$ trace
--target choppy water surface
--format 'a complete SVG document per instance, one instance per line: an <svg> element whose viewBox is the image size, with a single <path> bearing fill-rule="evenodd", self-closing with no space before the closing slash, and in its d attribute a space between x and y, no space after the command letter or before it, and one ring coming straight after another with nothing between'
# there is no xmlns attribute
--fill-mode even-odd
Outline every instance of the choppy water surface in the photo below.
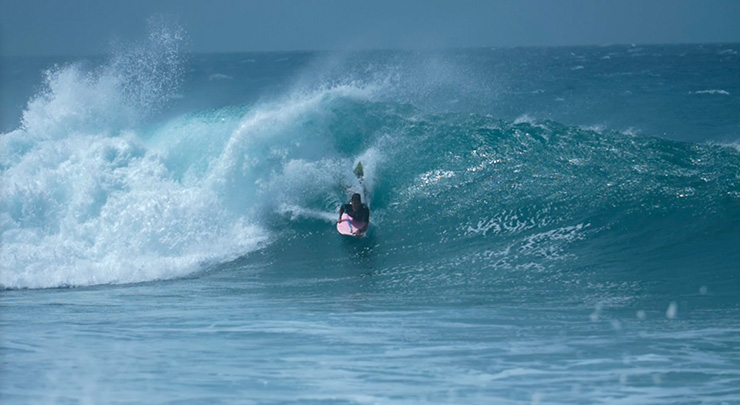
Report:
<svg viewBox="0 0 740 405"><path fill-rule="evenodd" d="M0 400L11 403L68 402L451 403L740 403L740 275L740 152L737 147L740 104L738 45L548 48L424 52L304 53L190 55L182 53L176 32L119 51L114 56L79 60L3 59L3 112L0 295ZM362 240L344 239L333 230L337 207L361 187L351 170L362 160L373 227Z"/></svg>

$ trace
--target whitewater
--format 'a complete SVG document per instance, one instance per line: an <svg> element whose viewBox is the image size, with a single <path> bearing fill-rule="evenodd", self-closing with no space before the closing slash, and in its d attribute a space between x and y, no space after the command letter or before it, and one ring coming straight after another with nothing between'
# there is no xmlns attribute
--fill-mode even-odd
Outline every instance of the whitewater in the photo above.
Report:
<svg viewBox="0 0 740 405"><path fill-rule="evenodd" d="M25 403L740 403L740 82L739 44L675 45L397 51L188 54L181 28L154 26L145 41L120 45L107 56L38 58L4 57L1 62L0 167L2 177L0 209L0 402ZM365 239L344 238L334 228L339 206L362 187L351 170L362 163L372 224Z"/></svg>

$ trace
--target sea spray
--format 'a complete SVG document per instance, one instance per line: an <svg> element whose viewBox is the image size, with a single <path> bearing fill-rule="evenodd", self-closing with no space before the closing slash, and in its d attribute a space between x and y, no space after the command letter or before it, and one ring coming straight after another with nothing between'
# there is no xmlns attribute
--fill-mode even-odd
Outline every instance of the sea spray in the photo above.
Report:
<svg viewBox="0 0 740 405"><path fill-rule="evenodd" d="M147 42L123 47L103 65L87 68L80 63L54 67L46 72L44 89L28 103L20 128L2 136L3 161L2 216L2 268L0 284L6 288L73 286L133 282L175 277L199 269L202 264L237 256L255 247L266 235L244 218L219 208L222 204L207 186L199 183L184 185L172 177L161 154L148 148L141 136L143 119L166 105L183 77L182 30L153 23Z"/></svg>

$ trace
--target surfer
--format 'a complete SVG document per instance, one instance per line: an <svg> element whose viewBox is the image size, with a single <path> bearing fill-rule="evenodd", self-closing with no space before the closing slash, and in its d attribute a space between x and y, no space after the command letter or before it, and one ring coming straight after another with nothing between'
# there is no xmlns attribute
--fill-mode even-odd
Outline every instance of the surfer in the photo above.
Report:
<svg viewBox="0 0 740 405"><path fill-rule="evenodd" d="M357 236L362 236L366 231L369 225L370 210L367 205L362 203L360 193L353 193L350 203L341 206L339 212L339 219L337 223L341 222L342 213L346 213L352 218L352 222L358 225L358 229L354 234Z"/></svg>

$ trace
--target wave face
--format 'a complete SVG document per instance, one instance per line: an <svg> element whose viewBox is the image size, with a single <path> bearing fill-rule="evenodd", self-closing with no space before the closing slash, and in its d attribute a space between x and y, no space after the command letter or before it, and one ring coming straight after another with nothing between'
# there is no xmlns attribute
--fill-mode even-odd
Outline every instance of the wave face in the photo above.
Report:
<svg viewBox="0 0 740 405"><path fill-rule="evenodd" d="M629 280L672 280L669 288L724 291L739 284L734 269L740 258L740 153L733 145L665 139L631 129L615 130L603 125L564 124L590 99L593 103L601 94L581 95L568 112L553 112L562 121L543 118L536 112L514 116L510 106L495 114L506 95L524 104L521 94L552 97L560 84L528 83L535 91L515 94L501 82L500 54L477 51L440 57L387 53L361 55L355 59L319 54L218 55L184 58L181 34L177 29L159 27L146 43L122 49L101 64L69 63L46 71L43 89L27 103L19 128L2 135L2 266L0 285L4 288L45 288L143 282L181 277L243 257L260 260L259 252L273 263L326 265L325 252L336 242L332 224L339 204L360 187L351 170L359 160L365 166L367 194L372 210L373 229L358 249L371 252L385 270L426 269L404 292L505 290L511 300L530 286L558 286L562 295L591 286L581 298L601 301L603 289L633 297L644 291L644 284L632 285ZM634 59L634 49L596 49L556 68L573 75L619 57ZM642 81L651 74L633 67L593 74L615 88ZM728 84L680 92L691 104L699 97L734 98L739 93ZM468 69L449 61L463 58ZM489 66L496 77L481 77Z"/></svg>
<svg viewBox="0 0 740 405"><path fill-rule="evenodd" d="M510 121L469 114L423 114L402 105L341 100L339 116L364 120L360 128L372 128L367 136L353 129L360 147L348 153L352 159L341 165L348 174L353 161L362 160L371 176L370 194L374 226L366 242L349 247L358 267L390 278L383 291L395 291L406 301L440 299L447 301L517 303L541 299L559 301L564 299L592 305L616 300L626 305L683 294L713 294L712 305L736 305L735 291L740 281L737 274L740 208L740 155L735 148L709 144L692 144L564 125L550 121ZM341 266L326 256L335 249L330 226L307 217L301 218L303 212L331 212L342 195L328 181L324 189L325 197L308 200L298 197L293 217L279 224L286 229L280 241L251 259L301 268ZM301 163L300 170L313 174L318 167L324 172L325 163ZM304 196L305 192L288 187L292 194ZM276 176L291 177L294 171Z"/></svg>

